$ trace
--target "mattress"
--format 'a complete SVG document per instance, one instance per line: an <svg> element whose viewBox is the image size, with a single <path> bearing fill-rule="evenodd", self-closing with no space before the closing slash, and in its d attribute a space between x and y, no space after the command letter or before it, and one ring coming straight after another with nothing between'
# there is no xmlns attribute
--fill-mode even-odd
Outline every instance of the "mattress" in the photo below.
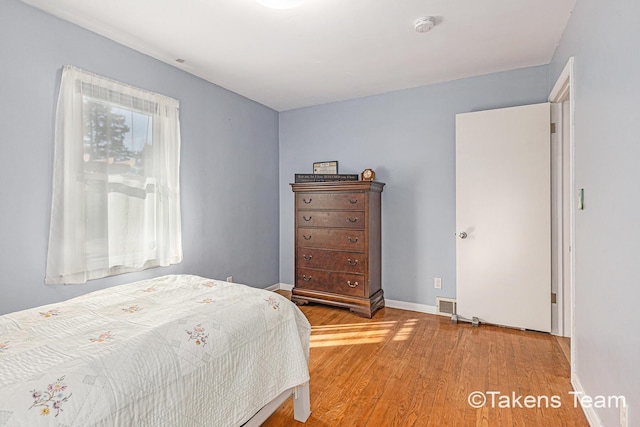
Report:
<svg viewBox="0 0 640 427"><path fill-rule="evenodd" d="M0 426L30 426L49 425L72 426L230 426L241 425L263 406L287 389L309 381L308 366L310 325L298 308L280 295L261 289L188 275L171 275L101 290L63 302L0 316Z"/></svg>

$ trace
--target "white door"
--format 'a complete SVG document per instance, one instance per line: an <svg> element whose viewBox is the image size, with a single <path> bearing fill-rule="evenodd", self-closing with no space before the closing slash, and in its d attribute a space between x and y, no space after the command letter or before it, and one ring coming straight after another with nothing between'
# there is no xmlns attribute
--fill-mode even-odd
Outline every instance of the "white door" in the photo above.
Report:
<svg viewBox="0 0 640 427"><path fill-rule="evenodd" d="M549 332L551 323L551 245L550 174L550 103L525 106L456 115L456 225L458 234L456 238L457 312L463 318L478 317L481 322Z"/></svg>

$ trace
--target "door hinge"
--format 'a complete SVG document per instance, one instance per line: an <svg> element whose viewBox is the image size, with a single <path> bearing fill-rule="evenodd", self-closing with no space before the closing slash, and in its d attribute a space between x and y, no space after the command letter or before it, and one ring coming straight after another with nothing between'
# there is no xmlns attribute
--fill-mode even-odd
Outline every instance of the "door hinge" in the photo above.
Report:
<svg viewBox="0 0 640 427"><path fill-rule="evenodd" d="M556 123L551 123L550 126L551 134L555 134L556 132Z"/></svg>
<svg viewBox="0 0 640 427"><path fill-rule="evenodd" d="M551 303L553 304L557 303L557 294L555 293L551 293Z"/></svg>

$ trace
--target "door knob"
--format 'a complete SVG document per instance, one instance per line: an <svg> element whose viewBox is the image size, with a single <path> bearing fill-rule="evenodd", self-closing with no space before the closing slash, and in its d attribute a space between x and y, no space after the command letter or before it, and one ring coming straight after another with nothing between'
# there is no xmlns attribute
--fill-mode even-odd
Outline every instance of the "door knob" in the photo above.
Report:
<svg viewBox="0 0 640 427"><path fill-rule="evenodd" d="M467 233L463 231L464 232L461 232L457 235L462 239L466 239L467 237Z"/></svg>

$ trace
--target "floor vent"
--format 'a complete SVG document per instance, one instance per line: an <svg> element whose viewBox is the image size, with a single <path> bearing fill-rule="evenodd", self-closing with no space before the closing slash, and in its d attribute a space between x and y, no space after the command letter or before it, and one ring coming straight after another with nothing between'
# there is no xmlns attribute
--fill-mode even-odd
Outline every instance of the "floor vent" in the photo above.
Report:
<svg viewBox="0 0 640 427"><path fill-rule="evenodd" d="M451 298L437 297L436 302L437 309L436 314L449 316L456 313L456 300Z"/></svg>

